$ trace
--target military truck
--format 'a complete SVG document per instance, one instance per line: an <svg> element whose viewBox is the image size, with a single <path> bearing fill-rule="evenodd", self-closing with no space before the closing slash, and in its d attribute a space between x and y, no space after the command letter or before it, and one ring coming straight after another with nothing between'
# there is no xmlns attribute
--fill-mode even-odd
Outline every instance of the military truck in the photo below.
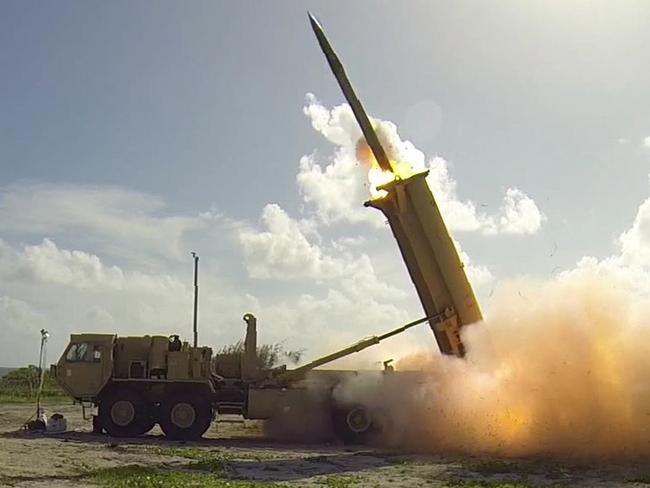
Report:
<svg viewBox="0 0 650 488"><path fill-rule="evenodd" d="M238 414L248 419L274 419L288 415L296 419L308 417L316 412L330 420L338 435L345 440L359 440L373 429L373 419L363 406L337 403L331 391L348 377L364 373L353 371L319 370L315 368L367 348L428 320L424 318L407 324L380 336L374 336L292 370L284 366L262 371L258 364L256 339L257 331L256 318L250 313L243 317L246 324L244 351L240 354L214 354L210 347L192 347L175 336L119 337L113 334L72 334L68 345L59 361L53 368L56 379L66 392L86 407L98 406L98 412L93 417L94 431L104 431L113 436L126 437L142 435L158 424L170 439L195 439L201 437L209 427L215 414ZM386 373L394 374L387 364Z"/></svg>
<svg viewBox="0 0 650 488"><path fill-rule="evenodd" d="M158 423L167 436L174 439L199 438L209 426L215 413L236 413L250 419L273 419L284 416L295 422L314 412L332 420L334 429L346 440L360 441L378 425L378 417L360 404L340 404L333 393L337 385L360 372L320 370L316 368L347 355L360 351L422 322L428 322L442 353L462 357L465 353L460 333L463 326L482 320L481 311L454 244L426 180L427 172L411 175L397 174L378 138L338 59L318 22L310 15L313 30L332 70L362 130L365 140L382 171L393 173L392 180L379 188L386 194L366 202L366 206L378 209L386 216L425 311L426 317L379 336L370 338L293 370L282 367L263 371L257 366L256 347L256 319L250 313L243 316L247 327L244 351L240 356L218 355L213 359L213 351L207 347L191 347L176 336L117 337L113 334L74 334L56 367L56 378L65 390L85 406L98 406L98 414L93 418L95 428L116 436L142 435ZM386 367L386 374L399 374Z"/></svg>

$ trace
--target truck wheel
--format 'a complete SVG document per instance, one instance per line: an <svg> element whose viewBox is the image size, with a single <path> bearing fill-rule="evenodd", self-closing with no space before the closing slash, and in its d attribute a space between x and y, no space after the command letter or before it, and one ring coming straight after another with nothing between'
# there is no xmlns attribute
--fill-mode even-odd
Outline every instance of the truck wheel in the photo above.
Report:
<svg viewBox="0 0 650 488"><path fill-rule="evenodd" d="M189 394L170 396L162 402L161 406L160 425L165 435L171 439L180 440L187 440L198 439L206 432L210 425L213 417L212 407L208 401Z"/></svg>
<svg viewBox="0 0 650 488"><path fill-rule="evenodd" d="M347 444L361 444L365 442L370 434L375 430L374 422L367 409L359 405L344 407L338 407L334 410L333 419L334 426L339 437Z"/></svg>
<svg viewBox="0 0 650 488"><path fill-rule="evenodd" d="M150 413L146 403L138 393L127 389L119 389L110 393L100 401L99 408L99 415L102 427L110 435L116 437L129 437L142 435L153 427Z"/></svg>

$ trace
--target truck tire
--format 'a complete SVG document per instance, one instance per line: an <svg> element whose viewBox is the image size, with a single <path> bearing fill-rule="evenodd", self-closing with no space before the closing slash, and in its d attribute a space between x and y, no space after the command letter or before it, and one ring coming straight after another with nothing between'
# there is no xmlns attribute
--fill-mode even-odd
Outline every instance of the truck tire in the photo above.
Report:
<svg viewBox="0 0 650 488"><path fill-rule="evenodd" d="M362 444L366 442L368 438L376 429L372 418L366 408L360 405L352 405L350 406L340 406L335 408L333 414L333 421L334 427L339 438L347 444Z"/></svg>
<svg viewBox="0 0 650 488"><path fill-rule="evenodd" d="M199 439L208 430L213 418L213 411L210 402L195 395L188 393L171 395L164 399L161 404L160 415L160 425L163 431L168 438L176 440L190 440Z"/></svg>
<svg viewBox="0 0 650 488"><path fill-rule="evenodd" d="M152 417L148 407L141 395L134 391L126 388L112 390L100 400L99 407L99 414L101 425L108 434L115 437L130 437L142 435L153 427Z"/></svg>

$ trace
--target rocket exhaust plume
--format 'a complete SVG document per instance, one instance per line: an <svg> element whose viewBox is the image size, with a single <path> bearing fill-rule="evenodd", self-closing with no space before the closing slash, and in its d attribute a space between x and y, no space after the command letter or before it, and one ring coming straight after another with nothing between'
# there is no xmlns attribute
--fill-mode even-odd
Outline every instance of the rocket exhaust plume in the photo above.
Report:
<svg viewBox="0 0 650 488"><path fill-rule="evenodd" d="M468 351L465 359L427 355L406 357L397 363L397 369L420 370L422 375L412 377L397 375L380 383L361 378L340 387L336 394L345 401L362 403L383 419L383 441L390 446L417 450L511 457L532 456L567 458L579 461L599 460L633 460L650 457L650 306L609 279L571 275L552 282L517 281L504 284L494 293L489 320L463 329L463 339Z"/></svg>
<svg viewBox="0 0 650 488"><path fill-rule="evenodd" d="M556 280L547 282L521 280L504 283L494 292L488 319L460 329L466 356L416 355L404 358L397 365L397 370L418 370L419 374L354 375L335 389L334 396L341 404L363 404L382 429L383 441L389 446L437 452L455 452L478 455L559 457L580 460L631 460L650 457L650 301L642 301L635 292L611 276L566 273ZM369 151L360 142L356 155L369 160L371 168L392 179L403 178L407 171L390 160L349 82L341 64L316 20L310 15L312 27L331 68L363 132Z"/></svg>

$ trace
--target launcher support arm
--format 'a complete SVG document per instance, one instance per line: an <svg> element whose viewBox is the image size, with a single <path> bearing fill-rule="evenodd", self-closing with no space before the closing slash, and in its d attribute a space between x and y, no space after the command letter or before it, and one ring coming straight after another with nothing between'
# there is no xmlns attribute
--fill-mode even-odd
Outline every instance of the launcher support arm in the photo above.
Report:
<svg viewBox="0 0 650 488"><path fill-rule="evenodd" d="M430 317L425 317L411 322L378 336L372 336L362 340L348 347L317 359L311 362L292 370L287 371L278 376L278 379L288 381L301 379L308 372L318 367L344 357L361 351L379 343L384 340L402 333L411 328L425 322L430 322L432 325L445 320L444 314L440 314Z"/></svg>

